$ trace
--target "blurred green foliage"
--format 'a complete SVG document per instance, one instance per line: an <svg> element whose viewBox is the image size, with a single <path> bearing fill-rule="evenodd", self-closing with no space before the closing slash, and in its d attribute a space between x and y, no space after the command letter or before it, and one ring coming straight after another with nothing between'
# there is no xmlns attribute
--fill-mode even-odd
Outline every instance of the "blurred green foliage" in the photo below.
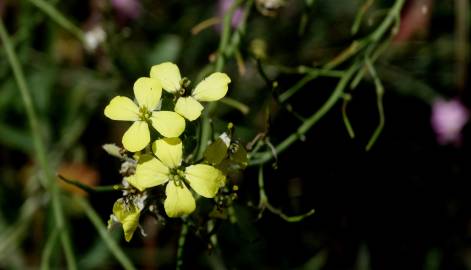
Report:
<svg viewBox="0 0 471 270"><path fill-rule="evenodd" d="M94 186L119 184L118 163L101 150L102 143L120 142L125 126L105 121L103 107L115 95L129 95L133 83L138 77L147 75L150 66L165 61L177 62L184 74L196 82L213 70L222 30L215 24L192 34L198 24L218 15L217 1L137 1L137 17L127 17L110 1L0 0L0 16L11 37L13 48L21 64L40 126L40 134L31 134L23 101L4 49L0 54L0 269L34 269L43 264L57 270L67 265L54 223L50 192L39 180L42 173L35 156L33 136L40 136L44 143L49 164L55 173L69 167L70 177ZM367 1L298 1L290 0L272 17L263 16L249 1L241 1L250 10L246 27L235 31L229 41L224 69L232 78L229 94L231 100L220 103L212 116L211 128L216 136L226 130L228 121L235 123L235 136L243 146L252 141L255 160L270 164L277 161L271 151L292 134L293 142L305 139L307 132L324 114L313 120L313 124L297 133L297 128L322 106L336 86L336 82L355 65L345 83L343 92L353 96L350 117L358 144L364 149L378 123L378 116L374 94L375 82L380 78L386 91L406 99L415 98L427 106L440 96L469 98L457 79L456 40L453 34L455 13L453 1L429 1L427 20L410 36L379 51L380 44L390 45L389 28L373 46L378 55L376 59L362 48L333 68L324 68L349 46L374 32L397 1L374 1L359 19L359 12ZM234 183L241 186L235 209L236 225L228 220L218 221L214 230L221 234L218 247L203 231L192 230L186 242L184 257L188 269L339 269L333 261L338 247L328 246L322 232L316 234L302 225L281 225L272 217L260 222L261 211L267 209L286 219L281 210L301 215L317 205L290 206L289 201L296 201L296 195L287 199L287 190L277 191L270 202L257 186L257 170L249 170L247 174L234 176ZM107 219L117 194L91 194L85 199L75 191L60 187L67 228L71 236L78 269L115 269L132 261L136 268L173 268L177 262L177 242L181 221L164 225L151 219L141 220L147 235L125 245L120 232L104 233L102 223ZM355 257L347 269L372 270L373 253L363 241L350 257ZM279 246L266 246L272 240L263 238L278 225L280 234L307 232L296 245L282 237ZM439 269L443 256L431 243L420 259L425 270ZM84 39L97 27L103 29L106 37L94 49L87 49ZM299 88L300 92L290 100L281 102L278 97L316 71L316 84L310 78ZM450 265L469 269L469 243L451 261ZM271 166L265 165L273 179L284 181L297 176L284 173L275 178ZM314 159L315 152L291 154L290 159ZM335 102L325 113L331 109L337 113L335 123L341 123L340 109ZM401 13L403 19L414 4L410 0ZM369 56L376 72L366 72ZM274 258L270 253L278 254L280 249L287 253L285 257ZM310 197L309 190L301 190L299 197ZM355 76L359 79L356 91L352 86ZM259 134L263 145L252 140ZM336 132L347 134L342 126ZM281 205L279 210L270 204ZM469 57L465 49L465 63ZM352 29L356 18L359 23Z"/></svg>

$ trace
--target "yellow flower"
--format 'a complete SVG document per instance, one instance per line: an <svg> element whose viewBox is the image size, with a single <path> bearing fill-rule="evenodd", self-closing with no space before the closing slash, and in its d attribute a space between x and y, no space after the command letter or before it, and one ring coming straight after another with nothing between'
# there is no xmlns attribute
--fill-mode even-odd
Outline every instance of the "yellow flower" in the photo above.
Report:
<svg viewBox="0 0 471 270"><path fill-rule="evenodd" d="M149 144L150 140L149 123L164 137L179 137L185 128L185 120L181 116L174 112L170 111L155 111L159 105L162 92L162 88L160 82L155 79L147 77L140 77L134 84L133 88L135 97L137 101L137 105L129 98L122 96L115 96L106 107L104 111L105 116L113 120L130 121L134 122L128 130L124 134L122 140L123 146L129 151L134 152L142 150Z"/></svg>
<svg viewBox="0 0 471 270"><path fill-rule="evenodd" d="M186 167L182 167L182 159L183 147L180 138L163 138L155 141L151 147L157 159L151 155L142 155L138 163L134 177L128 179L129 183L141 191L149 188L167 183L166 188L166 198L164 204L165 211L169 217L178 217L192 213L196 209L195 200L191 192L186 185L188 185L198 194L207 198L214 198L220 187L224 186L226 178L222 172L212 166L204 164L191 165Z"/></svg>
<svg viewBox="0 0 471 270"><path fill-rule="evenodd" d="M121 198L116 201L113 206L113 213L110 217L108 224L109 229L116 223L121 223L123 228L125 239L128 243L130 241L135 231L139 226L139 220L140 214L144 206L144 202L148 196L144 193L135 195L130 195L125 199ZM124 178L127 180L132 177L128 178Z"/></svg>
<svg viewBox="0 0 471 270"><path fill-rule="evenodd" d="M201 114L203 107L200 102L207 102L216 101L224 97L228 90L228 85L231 81L229 77L224 73L217 72L211 74L197 85L189 96L182 96L178 98L174 110L176 112L190 121L197 119ZM181 82L182 80L179 69L176 65L170 62L166 62L161 64L153 66L150 73L151 78L155 78L160 81L164 90L175 95L181 95L182 90Z"/></svg>

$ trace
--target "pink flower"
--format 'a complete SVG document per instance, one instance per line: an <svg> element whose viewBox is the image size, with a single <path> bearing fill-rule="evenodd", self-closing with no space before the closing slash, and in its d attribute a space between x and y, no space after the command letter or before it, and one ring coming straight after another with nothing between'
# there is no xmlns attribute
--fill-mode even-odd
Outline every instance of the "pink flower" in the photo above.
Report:
<svg viewBox="0 0 471 270"><path fill-rule="evenodd" d="M217 16L222 20L224 16L226 11L233 5L234 1L235 0L219 0L218 3L218 7ZM241 8L237 8L234 13L233 17L232 18L232 27L236 28L241 22L243 15L242 9ZM220 29L222 24L221 22L221 25L218 25L219 31Z"/></svg>
<svg viewBox="0 0 471 270"><path fill-rule="evenodd" d="M111 0L111 4L118 14L121 20L136 19L140 15L141 11L139 0Z"/></svg>
<svg viewBox="0 0 471 270"><path fill-rule="evenodd" d="M461 141L461 131L469 119L469 111L459 100L455 99L448 101L441 99L437 99L432 105L431 125L435 132L438 143L442 144L446 144L450 143L459 144Z"/></svg>

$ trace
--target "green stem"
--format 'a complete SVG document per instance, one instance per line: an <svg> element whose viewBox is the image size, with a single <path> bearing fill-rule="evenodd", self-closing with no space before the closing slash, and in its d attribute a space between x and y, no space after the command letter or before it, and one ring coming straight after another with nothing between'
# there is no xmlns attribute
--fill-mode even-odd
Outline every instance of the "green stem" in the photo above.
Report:
<svg viewBox="0 0 471 270"><path fill-rule="evenodd" d="M228 45L230 37L231 24L233 16L238 6L244 1L240 0L237 0L239 1L234 2L227 12L225 14L223 18L223 28L219 45L218 50L216 63L215 67L215 71L219 72L223 69L225 62L225 52L226 48Z"/></svg>
<svg viewBox="0 0 471 270"><path fill-rule="evenodd" d="M226 105L234 108L238 110L243 114L245 115L249 113L250 109L248 106L234 99L227 97L225 97L221 99L220 102Z"/></svg>
<svg viewBox="0 0 471 270"><path fill-rule="evenodd" d="M57 239L59 235L59 231L54 228L54 229L47 239L46 244L42 253L40 269L42 270L46 270L50 269L49 262L54 248L57 242Z"/></svg>
<svg viewBox="0 0 471 270"><path fill-rule="evenodd" d="M183 264L183 255L184 247L185 245L188 232L188 224L184 221L182 225L180 235L178 241L177 257L176 268L178 270L180 270Z"/></svg>
<svg viewBox="0 0 471 270"><path fill-rule="evenodd" d="M84 35L81 29L76 26L63 15L53 6L49 3L43 0L29 0L29 1L49 16L50 16L53 21L54 21L62 27L72 33L78 39L82 42L84 42Z"/></svg>
<svg viewBox="0 0 471 270"><path fill-rule="evenodd" d="M111 252L115 257L124 269L129 270L134 270L135 268L130 260L115 241L109 233L105 226L96 212L84 198L80 197L74 197L75 200L82 208L91 222L95 227L102 239L105 243Z"/></svg>
<svg viewBox="0 0 471 270"><path fill-rule="evenodd" d="M34 197L30 197L25 201L21 207L19 216L17 220L14 224L7 228L2 229L2 233L0 236L0 260L5 260L5 257L10 255L9 251L13 248L17 248L18 243L21 243L23 239L27 236L27 231L32 221L34 215L38 210L41 205L41 201L43 200L43 197L36 196Z"/></svg>
<svg viewBox="0 0 471 270"><path fill-rule="evenodd" d="M225 52L227 47L229 43L231 26L232 18L237 7L244 1L238 0L233 4L225 14L223 20L223 29L218 49L217 58L215 66L215 72L222 72L225 62ZM201 134L197 152L196 157L197 160L203 157L204 152L206 148L211 135L210 116L216 108L217 104L216 102L211 102L204 111L202 116L201 129Z"/></svg>
<svg viewBox="0 0 471 270"><path fill-rule="evenodd" d="M101 186L93 187L85 184L77 180L69 179L59 174L57 176L62 180L67 183L75 186L87 192L91 193L102 192L119 191L123 189L123 186L117 185Z"/></svg>
<svg viewBox="0 0 471 270"><path fill-rule="evenodd" d="M355 55L360 51L364 49L368 44L377 42L383 37L386 32L397 19L404 4L404 0L396 0L396 1L389 11L386 17L376 29L376 30L367 36L361 39L353 41L348 47L337 56L329 62L325 64L322 70L330 70L338 66ZM302 88L306 84L320 75L314 72L307 74L297 83L292 87L285 92L280 95L280 101L284 102L292 96Z"/></svg>
<svg viewBox="0 0 471 270"><path fill-rule="evenodd" d="M304 214L293 216L289 216L282 212L280 209L276 208L272 205L270 203L267 196L265 191L264 182L263 165L260 165L259 168L258 178L259 192L260 199L259 203L259 207L261 210L259 216L260 219L264 209L267 209L272 213L279 216L280 217L284 220L288 222L298 222L309 216L313 215L315 212L314 208Z"/></svg>
<svg viewBox="0 0 471 270"><path fill-rule="evenodd" d="M48 188L51 195L51 201L57 228L61 233L60 235L67 263L68 268L73 270L76 269L76 261L73 252L69 234L67 232L65 226L63 210L58 187L54 177L49 166L45 150L44 144L41 137L41 131L29 90L27 86L24 74L12 46L11 40L9 36L2 20L0 20L0 38L2 41L10 65L13 71L25 108L29 123L31 128L33 139L33 144L35 149L36 155L42 169L44 178L42 184Z"/></svg>
<svg viewBox="0 0 471 270"><path fill-rule="evenodd" d="M370 60L367 58L365 61L367 67L370 73L370 74L373 78L375 84L377 99L377 105L379 117L379 121L378 125L368 143L366 147L366 151L369 151L375 143L377 139L381 133L384 127L385 119L383 106L383 102L384 88L382 83L378 76L376 71Z"/></svg>
<svg viewBox="0 0 471 270"><path fill-rule="evenodd" d="M353 139L355 136L355 134L347 113L347 106L349 102L350 102L352 98L350 94L345 94L343 98L342 111L342 115L344 123L345 126L350 137L351 138Z"/></svg>
<svg viewBox="0 0 471 270"><path fill-rule="evenodd" d="M258 177L259 195L259 207L261 207L267 204L268 203L268 199L266 195L264 184L264 176L263 169L263 165L262 163L259 167L258 173Z"/></svg>
<svg viewBox="0 0 471 270"><path fill-rule="evenodd" d="M372 4L373 4L374 0L365 0L365 1L362 6L361 6L359 11L358 11L351 29L351 34L354 35L357 33L361 25L362 20L364 16L364 15Z"/></svg>
<svg viewBox="0 0 471 270"><path fill-rule="evenodd" d="M321 76L335 77L339 77L343 76L343 71L338 71L326 69L316 69L304 67L302 69L297 72L307 71L307 75L290 88L281 94L279 96L279 101L280 103L284 103L286 101L303 87L308 83L313 80Z"/></svg>
<svg viewBox="0 0 471 270"><path fill-rule="evenodd" d="M342 96L343 92L345 88L352 76L358 68L358 64L356 62L347 70L328 99L321 108L305 121L297 130L297 131L289 136L283 141L275 147L276 153L279 154L285 150L300 138L329 111L336 103ZM254 165L263 164L269 161L274 157L271 151L267 151L258 155L256 155L254 160L250 161L249 165Z"/></svg>

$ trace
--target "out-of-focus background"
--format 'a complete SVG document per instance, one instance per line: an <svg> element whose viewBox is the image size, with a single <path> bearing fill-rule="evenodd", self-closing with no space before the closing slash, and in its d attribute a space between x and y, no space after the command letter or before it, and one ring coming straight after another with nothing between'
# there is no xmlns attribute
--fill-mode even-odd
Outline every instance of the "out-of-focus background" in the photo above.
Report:
<svg viewBox="0 0 471 270"><path fill-rule="evenodd" d="M382 37L385 47L374 61L376 76L364 75L355 88L346 87L345 94L304 136L265 166L265 190L271 204L288 215L302 214L314 208L316 214L291 224L266 209L260 216L256 167L250 166L236 181L239 187L235 208L238 223L224 221L217 227L218 247L209 250L207 239L190 230L184 251L183 267L187 269L471 269L471 159L469 118L469 1L407 0L394 20L400 19L401 24L392 27L393 37ZM93 186L120 184L119 161L108 155L101 146L106 143L118 143L129 124L106 120L102 111L111 98L117 95L132 96L132 86L137 77L148 76L151 66L166 61L176 62L184 75L196 81L214 65L222 33L222 16L233 1L70 0L0 0L0 15L25 78L35 112L48 163L52 171ZM353 43L375 31L398 1L388 0L316 0L243 1L234 15L231 28L238 33L232 37L224 70L232 79L228 97L247 105L250 111L238 110L226 102L219 104L213 123L216 130L222 131L228 122L235 123L237 139L245 145L267 129L266 112L269 107L269 139L275 146L292 133L328 99L339 81L335 74L310 80L283 105L275 99L303 79L303 67L319 68L334 59ZM0 269L37 269L47 257L52 269L67 268L66 259L54 232L54 208L50 203L53 196L44 184L25 105L2 38L0 60ZM121 267L91 222L90 211L96 210L98 220L105 224L119 193L88 193L58 180L65 224L79 269L116 269ZM180 221L170 221L164 225L149 216L140 219L147 237L136 234L130 244L124 241L119 227L110 234L138 269L175 269ZM376 79L380 79L384 89L384 128L369 151L364 150L379 124ZM73 198L78 195L94 209L85 210ZM342 62L335 70L347 70L356 60ZM349 135L345 122L347 115L352 128ZM277 89L273 90L266 80L276 81ZM240 31L244 15L247 22Z"/></svg>

